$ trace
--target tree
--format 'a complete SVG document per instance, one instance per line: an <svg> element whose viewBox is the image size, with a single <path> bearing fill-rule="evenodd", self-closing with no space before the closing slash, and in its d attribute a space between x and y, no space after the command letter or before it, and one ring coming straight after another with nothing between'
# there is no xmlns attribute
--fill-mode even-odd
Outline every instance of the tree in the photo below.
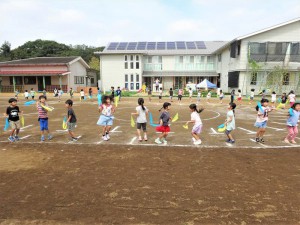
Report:
<svg viewBox="0 0 300 225"><path fill-rule="evenodd" d="M2 45L0 49L0 54L4 57L8 57L10 55L11 49L11 44L7 41L5 41Z"/></svg>
<svg viewBox="0 0 300 225"><path fill-rule="evenodd" d="M89 62L88 65L89 63L90 68L95 70L100 71L100 61L98 57L93 56Z"/></svg>

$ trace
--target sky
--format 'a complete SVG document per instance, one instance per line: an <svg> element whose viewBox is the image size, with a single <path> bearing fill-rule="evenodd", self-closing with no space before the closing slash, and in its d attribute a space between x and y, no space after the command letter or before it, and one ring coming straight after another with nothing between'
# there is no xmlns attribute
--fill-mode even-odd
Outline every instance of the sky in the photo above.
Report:
<svg viewBox="0 0 300 225"><path fill-rule="evenodd" d="M0 0L0 45L6 41L10 42L13 49L27 42L38 39L51 40L67 44L85 44L91 46L105 46L108 42L123 41L228 41L240 36L268 27L300 17L300 0Z"/></svg>

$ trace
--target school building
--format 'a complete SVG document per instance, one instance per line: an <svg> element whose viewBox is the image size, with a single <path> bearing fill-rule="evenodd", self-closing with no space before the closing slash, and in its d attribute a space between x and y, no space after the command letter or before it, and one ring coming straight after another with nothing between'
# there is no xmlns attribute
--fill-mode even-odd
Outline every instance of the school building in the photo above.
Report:
<svg viewBox="0 0 300 225"><path fill-rule="evenodd" d="M269 86L268 77L276 65L286 68L289 72L283 76L282 80L283 88L287 90L292 89L296 90L299 88L300 64L300 18L299 18L277 25L246 35L236 38L231 41L180 41L158 42L110 42L102 52L96 52L100 57L100 76L102 89L109 90L111 86L124 88L129 90L136 91L140 89L144 82L154 90L155 80L157 79L161 82L163 89L175 88L173 89L185 88L188 83L198 84L205 78L219 87L225 92L229 92L233 89L242 89L244 94L249 93L251 88L255 88L257 92ZM260 65L258 69L254 70L250 68L249 63L250 59Z"/></svg>
<svg viewBox="0 0 300 225"><path fill-rule="evenodd" d="M23 92L32 88L36 91L43 91L45 88L47 92L51 92L56 88L61 88L65 93L71 88L76 91L78 87L97 86L97 77L96 73L91 73L88 65L81 57L75 56L70 57L41 57L17 60L4 62L0 62L0 87L2 92L13 92L16 90Z"/></svg>

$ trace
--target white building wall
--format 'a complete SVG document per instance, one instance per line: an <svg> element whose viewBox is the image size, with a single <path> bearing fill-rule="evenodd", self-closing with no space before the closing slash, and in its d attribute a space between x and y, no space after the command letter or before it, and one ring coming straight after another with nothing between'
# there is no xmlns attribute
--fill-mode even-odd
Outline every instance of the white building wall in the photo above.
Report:
<svg viewBox="0 0 300 225"><path fill-rule="evenodd" d="M68 88L73 88L73 90L77 90L77 87L84 87L86 86L86 82L87 70L85 66L81 63L78 61L76 61L69 66L69 71L72 73L69 76L69 78L66 74L65 79L67 79L67 76L69 80ZM74 77L77 76L84 77L84 84L75 84L75 82Z"/></svg>
<svg viewBox="0 0 300 225"><path fill-rule="evenodd" d="M171 71L175 69L175 56L170 56L171 55L167 56L162 56L162 62L163 66L162 70L165 71Z"/></svg>

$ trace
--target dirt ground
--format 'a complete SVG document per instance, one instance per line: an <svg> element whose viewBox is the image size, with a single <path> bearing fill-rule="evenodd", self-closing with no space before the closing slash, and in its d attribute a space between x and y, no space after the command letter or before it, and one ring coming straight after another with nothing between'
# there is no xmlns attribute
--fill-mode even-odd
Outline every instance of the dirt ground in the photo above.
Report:
<svg viewBox="0 0 300 225"><path fill-rule="evenodd" d="M184 225L207 224L238 224L242 225L253 224L300 224L300 145L285 144L282 141L286 133L284 124L287 110L279 110L270 115L270 121L265 144L253 143L255 114L254 105L245 104L237 108L236 113L238 129L233 133L238 143L231 145L224 142L225 136L216 132L218 125L224 122L227 104L220 105L216 100L209 104L202 100L201 104L205 109L201 116L205 127L201 136L203 143L200 147L192 145L190 131L181 128L190 115L188 108L189 103L187 99L180 105L174 101L170 114L179 113L179 120L171 125L171 131L167 145L158 146L153 142L157 135L153 127L148 126L149 142L137 143L134 127L130 128L130 112L134 112L137 98L122 99L115 114L115 121L110 141L104 143L100 138L100 129L96 124L98 117L96 100L79 102L76 96L74 107L78 120L76 134L81 137L77 143L70 143L67 133L62 130L62 119L66 112L63 102L50 98L48 104L56 108L49 115L49 123L54 139L41 144L35 106L24 106L24 100L20 101L19 105L24 112L25 124L20 136L22 140L17 143L7 143L8 132L3 132L4 117L0 117L0 216L0 225L8 225L59 224L63 225L80 224L122 224L127 225L177 224ZM155 121L158 117L161 105L156 98L150 104L146 99L146 105L152 112ZM7 96L0 96L0 109L3 113L7 105Z"/></svg>

